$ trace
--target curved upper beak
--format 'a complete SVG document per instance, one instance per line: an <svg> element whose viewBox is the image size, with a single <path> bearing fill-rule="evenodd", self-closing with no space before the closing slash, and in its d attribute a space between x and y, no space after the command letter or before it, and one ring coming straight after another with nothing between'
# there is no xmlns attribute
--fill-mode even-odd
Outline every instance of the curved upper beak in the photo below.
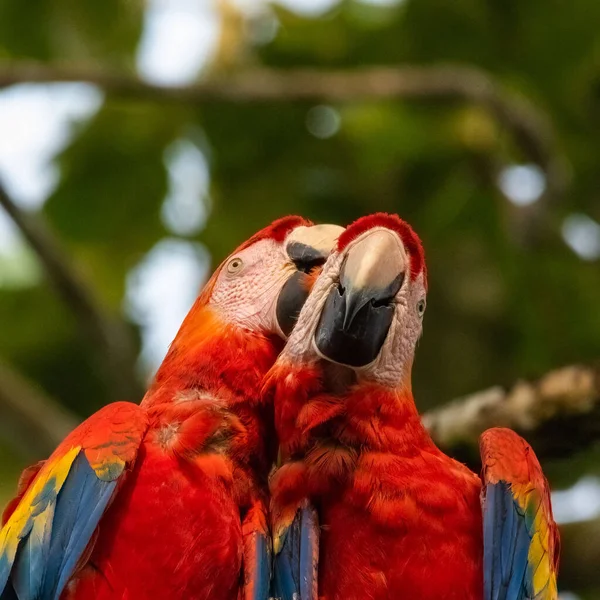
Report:
<svg viewBox="0 0 600 600"><path fill-rule="evenodd" d="M291 232L286 241L285 251L296 269L283 286L278 298L276 308L276 318L277 324L284 337L289 336L297 320L303 306L323 265L329 256L344 228L333 224L318 224L320 225L298 227Z"/></svg>
<svg viewBox="0 0 600 600"><path fill-rule="evenodd" d="M377 358L389 331L395 311L395 298L403 283L408 263L407 255L403 245L397 235L388 229L376 228L349 247L341 269L339 284L331 290L325 303L315 335L316 347L323 357L337 363L352 367L366 366Z"/></svg>

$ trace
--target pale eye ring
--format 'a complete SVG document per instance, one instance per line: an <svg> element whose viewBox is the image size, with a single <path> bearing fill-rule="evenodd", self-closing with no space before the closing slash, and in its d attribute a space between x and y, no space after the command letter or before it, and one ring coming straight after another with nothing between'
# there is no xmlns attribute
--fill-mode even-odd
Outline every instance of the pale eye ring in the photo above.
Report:
<svg viewBox="0 0 600 600"><path fill-rule="evenodd" d="M425 309L426 304L424 299L421 299L417 304L417 310L419 317L422 317L424 315Z"/></svg>
<svg viewBox="0 0 600 600"><path fill-rule="evenodd" d="M240 272L244 265L243 260L239 257L233 257L227 264L226 270L230 274L236 274Z"/></svg>

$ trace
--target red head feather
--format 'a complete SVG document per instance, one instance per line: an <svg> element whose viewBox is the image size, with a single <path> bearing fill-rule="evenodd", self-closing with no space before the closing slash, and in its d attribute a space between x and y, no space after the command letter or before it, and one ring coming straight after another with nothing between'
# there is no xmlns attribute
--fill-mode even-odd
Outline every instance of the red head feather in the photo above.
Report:
<svg viewBox="0 0 600 600"><path fill-rule="evenodd" d="M294 229L301 226L312 226L313 222L300 216L290 215L276 220L255 234L236 249L234 253L244 249L257 242L264 239L271 239L277 242L283 242L287 235Z"/></svg>
<svg viewBox="0 0 600 600"><path fill-rule="evenodd" d="M340 236L337 243L337 250L342 251L348 244L361 235L371 229L377 227L381 227L389 229L397 233L410 257L411 267L411 279L414 281L419 274L423 272L426 285L426 268L424 250L420 239L408 223L395 214L381 213L374 213L374 214L359 218L349 226L345 230Z"/></svg>

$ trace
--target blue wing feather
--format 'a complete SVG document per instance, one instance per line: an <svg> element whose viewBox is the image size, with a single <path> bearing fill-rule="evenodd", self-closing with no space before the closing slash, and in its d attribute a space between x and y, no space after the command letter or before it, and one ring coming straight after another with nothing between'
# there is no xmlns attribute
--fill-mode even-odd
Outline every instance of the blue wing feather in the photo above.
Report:
<svg viewBox="0 0 600 600"><path fill-rule="evenodd" d="M9 581L6 586L4 590L0 595L0 600L19 600L19 599L13 587L11 582Z"/></svg>
<svg viewBox="0 0 600 600"><path fill-rule="evenodd" d="M297 531L299 528L299 518L297 514L292 525L284 535L281 551L275 556L274 563L274 571L272 596L282 600L288 600L293 598L294 593L298 591L299 586L296 586L292 567L295 563L294 559L299 549L299 542L297 539Z"/></svg>
<svg viewBox="0 0 600 600"><path fill-rule="evenodd" d="M8 559L5 555L0 554L0 600L6 600L4 594L3 586L7 588L13 588L9 581L10 572L12 565Z"/></svg>
<svg viewBox="0 0 600 600"><path fill-rule="evenodd" d="M515 501L508 485L504 482L487 485L484 512L484 596L485 600L526 600L528 597L526 593L525 580L529 547L531 539L526 527L522 511Z"/></svg>
<svg viewBox="0 0 600 600"><path fill-rule="evenodd" d="M82 453L76 460L58 497L53 526L53 533L50 546L46 580L44 586L44 598L57 600L89 542L115 490L117 480L108 482L99 480Z"/></svg>
<svg viewBox="0 0 600 600"><path fill-rule="evenodd" d="M48 555L48 550L52 529L50 521L45 520L40 524L35 524L32 517L26 536L21 542L13 568L11 579L17 598L34 598L38 597L43 582L45 571L45 565ZM33 512L34 516L46 509L54 500L48 490L50 486L46 486L46 488Z"/></svg>
<svg viewBox="0 0 600 600"><path fill-rule="evenodd" d="M316 573L316 565L315 561L318 554L318 545L319 541L318 530L318 522L316 512L313 507L305 507L302 511L302 518L300 552L300 599L305 600L310 600L312 597L313 589Z"/></svg>
<svg viewBox="0 0 600 600"><path fill-rule="evenodd" d="M255 538L255 546L256 566L254 576L254 583L252 600L268 600L269 596L271 577L271 546L270 541L264 534L257 534Z"/></svg>
<svg viewBox="0 0 600 600"><path fill-rule="evenodd" d="M317 514L313 507L307 505L299 508L292 523L284 536L280 552L276 555L274 563L273 596L282 600L313 600L313 592L316 577L318 554L319 535Z"/></svg>
<svg viewBox="0 0 600 600"><path fill-rule="evenodd" d="M46 486L44 492L37 497L30 522L21 534L21 539L13 564L7 566L10 574L5 588L0 596L0 600L58 600L77 563L89 542L115 490L116 481L101 481L89 464L84 454L80 453L75 459L64 483L57 496L45 491L52 489L52 485ZM48 504L54 504L53 517L36 523L35 516L48 508Z"/></svg>

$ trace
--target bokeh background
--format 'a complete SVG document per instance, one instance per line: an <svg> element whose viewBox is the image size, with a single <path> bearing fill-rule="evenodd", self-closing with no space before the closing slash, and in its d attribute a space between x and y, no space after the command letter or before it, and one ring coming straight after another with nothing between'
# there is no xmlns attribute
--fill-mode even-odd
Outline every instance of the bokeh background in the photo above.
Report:
<svg viewBox="0 0 600 600"><path fill-rule="evenodd" d="M477 391L537 379L553 369L575 364L592 366L600 357L600 2L590 0L454 0L184 0L0 0L0 205L0 275L0 504L12 494L20 468L44 456L72 425L111 400L138 399L211 268L249 235L278 216L296 212L320 221L346 224L363 214L381 210L397 212L415 226L426 244L430 286L424 336L417 352L415 396L424 411ZM578 421L555 422L542 461L554 488L554 507L565 536L561 599L600 599L600 454L595 439L600 418L594 410Z"/></svg>

